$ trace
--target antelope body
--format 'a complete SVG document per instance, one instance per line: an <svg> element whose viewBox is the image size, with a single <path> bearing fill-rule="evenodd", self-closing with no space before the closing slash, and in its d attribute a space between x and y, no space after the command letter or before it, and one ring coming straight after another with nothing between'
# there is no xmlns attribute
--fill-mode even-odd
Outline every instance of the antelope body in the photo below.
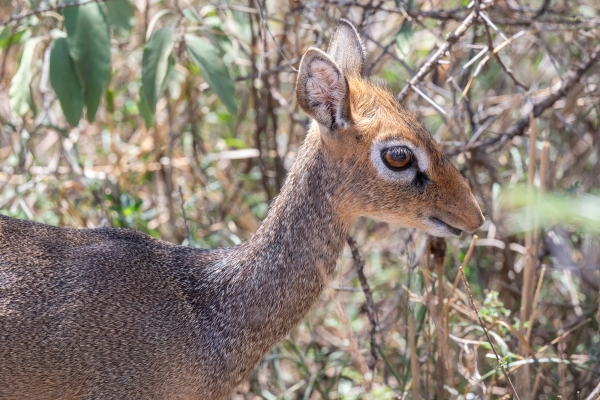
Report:
<svg viewBox="0 0 600 400"><path fill-rule="evenodd" d="M79 230L60 228L0 216L0 399L225 399L267 351L297 325L318 298L333 271L351 225L361 215L421 229L435 235L460 234L461 230L472 231L480 226L484 218L466 182L432 138L411 115L405 112L385 88L361 76L365 57L362 43L353 25L341 19L333 35L327 53L311 47L302 58L297 84L297 98L302 108L314 121L284 186L259 230L247 243L225 249L205 250L174 245L135 231L108 228Z"/></svg>

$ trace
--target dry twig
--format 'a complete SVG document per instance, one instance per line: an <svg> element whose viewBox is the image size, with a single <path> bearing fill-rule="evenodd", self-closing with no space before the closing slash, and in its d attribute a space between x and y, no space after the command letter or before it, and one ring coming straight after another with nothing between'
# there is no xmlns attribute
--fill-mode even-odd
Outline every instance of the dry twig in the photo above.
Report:
<svg viewBox="0 0 600 400"><path fill-rule="evenodd" d="M438 281L438 302L437 306L438 342L438 355L436 369L436 389L438 398L444 398L444 390L447 347L448 349L446 330L444 322L444 286L443 282L444 274L444 263L447 246L444 238L436 237L431 237L429 243L429 247L431 254L433 254L435 268Z"/></svg>
<svg viewBox="0 0 600 400"><path fill-rule="evenodd" d="M509 377L507 372L495 348L487 330L481 318L478 310L474 302L472 294L468 282L464 273L464 269L460 268L459 274L462 278L470 303L471 307L476 314L480 325L484 332L497 361L504 376L508 383L515 398L519 400L519 397L513 384ZM476 240L477 236L475 235L473 238L472 244Z"/></svg>
<svg viewBox="0 0 600 400"><path fill-rule="evenodd" d="M19 21L30 16L39 14L51 11L56 11L71 7L80 6L92 3L103 3L112 0L84 0L80 2L75 2L61 3L51 7L45 8L39 8L20 15L15 15L11 17L4 21L0 22L0 26L4 26L10 23Z"/></svg>
<svg viewBox="0 0 600 400"><path fill-rule="evenodd" d="M477 10L473 10L467 17L459 27L452 33L448 37L446 41L429 59L419 70L414 77L410 79L408 83L397 96L398 101L403 102L414 87L420 83L428 73L432 71L438 63L438 62L444 55L466 32L471 25L476 21L478 13ZM480 4L480 11L490 7L491 3Z"/></svg>
<svg viewBox="0 0 600 400"><path fill-rule="evenodd" d="M371 327L370 330L370 348L371 358L369 364L369 369L373 372L377 358L377 352L376 333L378 329L377 315L372 295L372 291L364 274L364 259L360 254L356 242L353 237L349 236L347 238L347 242L350 248L361 286L366 298L366 307L367 313Z"/></svg>
<svg viewBox="0 0 600 400"><path fill-rule="evenodd" d="M364 387L368 392L371 388L373 377L360 353L359 347L354 337L350 321L344 305L339 300L336 296L335 291L332 287L327 287L325 290L326 294L330 301L334 306L336 313L342 324L347 341L348 339L350 353L357 369L361 374L363 378ZM326 284L329 280L328 276L324 269L321 267L317 269L323 283Z"/></svg>
<svg viewBox="0 0 600 400"><path fill-rule="evenodd" d="M585 400L596 400L600 399L600 383L598 383L598 384L595 388Z"/></svg>
<svg viewBox="0 0 600 400"><path fill-rule="evenodd" d="M185 209L185 199L183 193L182 187L180 185L179 188L179 192L181 199L181 207L182 215L185 227L188 240L188 245L192 247L192 238L188 223L187 217Z"/></svg>
<svg viewBox="0 0 600 400"><path fill-rule="evenodd" d="M553 106L556 101L562 97L567 95L570 90L576 85L584 74L597 62L600 57L600 46L598 46L592 52L589 58L581 65L569 71L567 75L562 81L560 87L534 106L532 112L534 117L538 117L547 109ZM529 114L520 119L517 123L513 125L503 134L475 143L469 147L471 151L485 148L488 152L493 151L491 146L500 147L509 140L516 136L522 135L531 122ZM450 154L459 152L447 152Z"/></svg>

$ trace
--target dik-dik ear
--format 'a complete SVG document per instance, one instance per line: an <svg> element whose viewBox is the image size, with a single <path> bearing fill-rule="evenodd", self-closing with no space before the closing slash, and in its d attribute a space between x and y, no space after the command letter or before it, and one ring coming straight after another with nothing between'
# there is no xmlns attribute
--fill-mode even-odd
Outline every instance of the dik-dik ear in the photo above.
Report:
<svg viewBox="0 0 600 400"><path fill-rule="evenodd" d="M362 41L356 29L352 23L345 19L340 19L332 36L328 47L327 52L340 67L345 75L353 75L362 76L364 68L366 53Z"/></svg>
<svg viewBox="0 0 600 400"><path fill-rule="evenodd" d="M334 131L348 127L350 123L349 89L347 81L339 66L333 61L329 55L316 48L309 48L304 54L300 64L296 87L296 96L300 107L323 127L329 130Z"/></svg>

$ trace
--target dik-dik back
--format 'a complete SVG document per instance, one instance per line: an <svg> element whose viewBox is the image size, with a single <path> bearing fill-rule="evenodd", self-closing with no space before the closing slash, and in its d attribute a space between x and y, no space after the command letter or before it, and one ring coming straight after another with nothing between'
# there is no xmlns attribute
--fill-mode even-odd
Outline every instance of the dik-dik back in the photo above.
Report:
<svg viewBox="0 0 600 400"><path fill-rule="evenodd" d="M185 378L198 373L188 358L198 353L199 343L193 335L195 321L180 284L173 275L167 273L169 266L185 261L187 249L173 246L134 231L109 229L83 230L61 229L0 216L0 399L54 399L197 398L198 387L190 387Z"/></svg>
<svg viewBox="0 0 600 400"><path fill-rule="evenodd" d="M47 226L0 216L0 399L225 399L269 349L291 331L314 304L332 274L350 228L357 217L366 216L424 230L437 236L456 235L479 228L484 218L465 180L422 126L398 104L387 89L362 77L365 55L360 36L349 22L341 20L333 35L327 52L309 48L300 64L296 92L299 105L314 120L283 187L260 228L252 238L241 245L225 249L203 250L169 244L134 231L111 229L74 230Z"/></svg>

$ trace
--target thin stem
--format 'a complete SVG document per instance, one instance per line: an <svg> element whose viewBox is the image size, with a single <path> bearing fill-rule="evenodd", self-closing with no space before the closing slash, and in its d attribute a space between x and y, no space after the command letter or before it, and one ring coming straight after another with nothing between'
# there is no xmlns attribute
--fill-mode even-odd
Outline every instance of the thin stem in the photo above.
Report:
<svg viewBox="0 0 600 400"><path fill-rule="evenodd" d="M355 239L348 235L347 241L352 253L352 255L360 283L366 298L366 304L367 314L371 325L370 332L370 348L371 358L369 364L369 369L374 372L375 363L378 359L377 354L377 350L376 333L378 330L377 315L371 289L364 273L364 259L360 254Z"/></svg>
<svg viewBox="0 0 600 400"><path fill-rule="evenodd" d="M464 273L464 268L460 267L459 275L461 276L466 289L469 300L471 307L476 314L480 325L485 333L487 340L493 352L502 372L510 387L516 400L520 400L520 399L512 382L509 377L507 372L502 363L501 359L496 351L490 336L481 318L478 310L474 303L473 297L468 282ZM472 243L476 240L477 236L474 235Z"/></svg>

